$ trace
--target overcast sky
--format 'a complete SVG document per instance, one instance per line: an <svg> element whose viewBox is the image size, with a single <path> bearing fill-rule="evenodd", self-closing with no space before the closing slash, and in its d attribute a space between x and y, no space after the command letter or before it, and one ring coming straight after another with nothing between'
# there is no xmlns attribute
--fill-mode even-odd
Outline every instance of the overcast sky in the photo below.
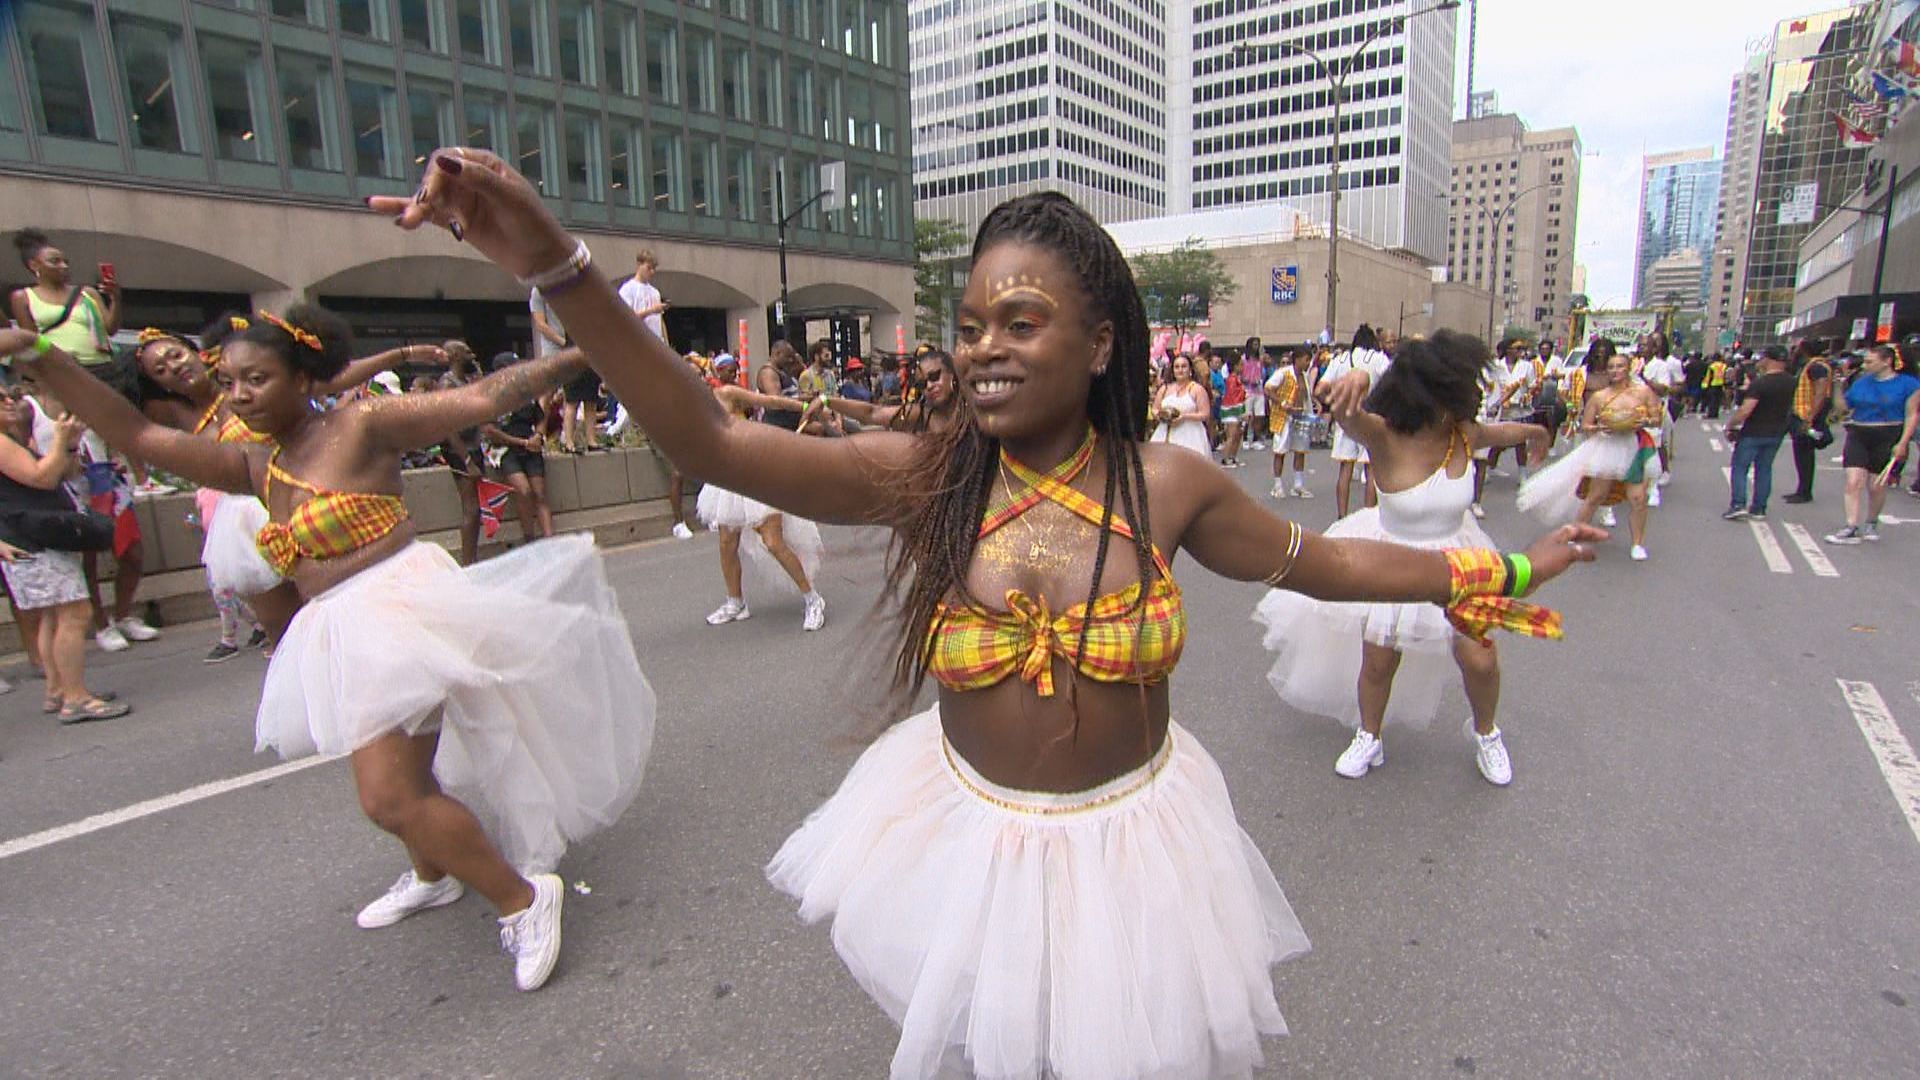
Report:
<svg viewBox="0 0 1920 1080"><path fill-rule="evenodd" d="M1723 154L1729 83L1747 55L1749 41L1770 34L1777 20L1846 5L1816 0L1616 0L1603 4L1577 4L1554 0L1480 0L1474 88L1498 90L1502 111L1517 113L1535 130L1568 125L1576 126L1588 156L1582 172L1577 259L1589 268L1588 294L1596 304L1631 300L1642 155L1703 146ZM1464 7L1459 13L1458 115L1464 115L1467 20Z"/></svg>

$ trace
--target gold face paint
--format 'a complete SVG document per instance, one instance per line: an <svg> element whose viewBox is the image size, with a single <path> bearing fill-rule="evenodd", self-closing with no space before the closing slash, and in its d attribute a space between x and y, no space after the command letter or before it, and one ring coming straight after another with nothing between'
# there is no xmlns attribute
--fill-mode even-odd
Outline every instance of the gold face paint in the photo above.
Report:
<svg viewBox="0 0 1920 1080"><path fill-rule="evenodd" d="M989 304L995 306L1015 297L1037 299L1050 310L1058 310L1059 304L1046 289L1042 278L1023 274L1009 276L991 284L992 291L989 297Z"/></svg>

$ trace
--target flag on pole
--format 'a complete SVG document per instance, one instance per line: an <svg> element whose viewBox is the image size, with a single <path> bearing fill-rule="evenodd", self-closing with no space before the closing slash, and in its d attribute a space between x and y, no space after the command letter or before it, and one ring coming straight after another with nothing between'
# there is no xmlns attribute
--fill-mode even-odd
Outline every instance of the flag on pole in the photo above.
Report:
<svg viewBox="0 0 1920 1080"><path fill-rule="evenodd" d="M1871 76L1871 80L1875 93L1885 101L1900 101L1908 97L1908 88L1881 72L1874 72Z"/></svg>
<svg viewBox="0 0 1920 1080"><path fill-rule="evenodd" d="M1841 113L1836 112L1832 114L1838 126L1843 145L1856 146L1869 146L1878 142L1878 137L1851 122Z"/></svg>
<svg viewBox="0 0 1920 1080"><path fill-rule="evenodd" d="M476 482L483 536L491 541L498 532L502 522L502 515L512 494L512 487L483 478L479 478Z"/></svg>
<svg viewBox="0 0 1920 1080"><path fill-rule="evenodd" d="M1912 43L1894 39L1886 43L1895 66L1903 74L1912 77L1920 77L1920 50Z"/></svg>

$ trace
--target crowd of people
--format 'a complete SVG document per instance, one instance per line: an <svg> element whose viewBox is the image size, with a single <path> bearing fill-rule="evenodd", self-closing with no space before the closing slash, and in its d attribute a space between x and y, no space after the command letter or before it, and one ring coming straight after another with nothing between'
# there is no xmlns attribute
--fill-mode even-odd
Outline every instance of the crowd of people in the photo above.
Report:
<svg viewBox="0 0 1920 1080"><path fill-rule="evenodd" d="M375 930L478 891L493 906L519 989L541 987L559 959L564 888L553 870L567 847L617 820L636 797L650 752L656 702L591 539L555 536L543 489L546 452L595 452L604 416L637 427L671 464L675 536L714 530L725 599L705 620L717 628L751 617L742 572L756 565L799 598L803 631L825 625L819 524L883 526L895 534L882 597L898 632L890 679L899 718L873 739L840 786L782 845L765 872L810 921L833 919L835 948L901 1030L892 1074L1097 1077L1244 1075L1261 1059L1260 1038L1285 1032L1269 969L1310 947L1276 877L1237 821L1218 765L1170 712L1169 684L1189 635L1174 557L1264 589L1256 605L1281 699L1355 728L1334 769L1356 780L1384 762L1385 727L1430 724L1448 671L1458 669L1472 713L1463 728L1481 776L1503 787L1514 773L1497 715L1502 676L1493 631L1559 638L1561 617L1525 598L1595 552L1616 504L1629 504L1632 559L1645 561L1648 514L1673 463L1673 422L1693 401L1686 364L1657 333L1624 352L1602 337L1569 360L1552 341L1488 343L1448 331L1403 340L1362 325L1344 347L1246 345L1227 356L1196 336L1153 335L1126 259L1092 217L1059 194L1026 195L994 210L976 236L952 353L927 345L903 361L838 360L831 343L775 343L764 365L674 347L651 252L610 282L519 173L485 150L436 151L415 196L369 200L404 228L444 227L527 287L534 355L497 355L485 373L462 341L355 358L342 320L312 305L226 316L197 336L143 332L128 387L22 300L0 344L21 379L0 405L0 554L17 609L47 612L36 634L52 712L99 719L125 706L86 687L75 647L94 618L79 557L103 524L62 493L84 428L127 461L200 485L205 564L228 656L254 639L273 648L256 717L256 744L284 754L348 754L360 810L399 842L407 867L356 919ZM1849 529L1870 527L1879 491L1913 435L1916 381L1893 350L1874 349L1842 394L1831 362L1803 365L1788 411L1846 400ZM1250 497L1229 473L1254 451L1273 454L1273 499L1305 498L1308 457L1323 444L1336 465L1337 524L1316 535ZM450 468L470 516L458 559L418 537L401 496L402 468L429 461ZM1770 354L1754 379L1702 380L1701 409L1725 407L1712 388L1734 386L1737 460L1766 460L1784 372ZM1504 451L1520 468L1517 504L1551 526L1524 552L1501 552L1476 522ZM487 483L512 492L527 543L496 559L476 558ZM400 365L432 369L402 394L368 390ZM1208 912L1171 933L1168 912ZM931 678L935 704L908 714Z"/></svg>

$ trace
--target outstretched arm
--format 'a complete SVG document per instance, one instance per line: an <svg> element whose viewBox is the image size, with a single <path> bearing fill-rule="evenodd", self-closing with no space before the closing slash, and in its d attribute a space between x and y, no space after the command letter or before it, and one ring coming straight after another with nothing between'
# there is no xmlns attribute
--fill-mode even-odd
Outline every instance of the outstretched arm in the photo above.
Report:
<svg viewBox="0 0 1920 1080"><path fill-rule="evenodd" d="M84 370L70 355L55 346L35 360L32 347L38 335L23 329L0 329L0 357L24 357L23 366L45 385L77 416L98 432L105 441L133 457L152 463L201 485L229 492L246 493L252 491L247 454L238 444L223 444L152 422L121 395Z"/></svg>
<svg viewBox="0 0 1920 1080"><path fill-rule="evenodd" d="M768 425L733 421L692 369L644 326L598 271L590 268L542 293L640 426L682 472L793 513L826 522L873 523L892 520L899 502L889 491L894 478L911 463L918 443L911 435L882 433L842 440L812 439ZM418 199L375 197L369 207L409 229L430 223L458 229L456 234L503 268L525 278L566 266L577 247L528 182L496 155L482 150L452 148L436 151Z"/></svg>
<svg viewBox="0 0 1920 1080"><path fill-rule="evenodd" d="M316 385L315 390L321 396L336 395L358 387L372 380L377 375L409 362L427 363L443 367L447 365L448 359L444 351L437 346L425 345L409 345L349 362L338 376Z"/></svg>
<svg viewBox="0 0 1920 1080"><path fill-rule="evenodd" d="M716 396L724 403L735 408L757 407L781 412L809 412L809 404L780 395L773 395L755 392L736 385L724 385L715 389Z"/></svg>
<svg viewBox="0 0 1920 1080"><path fill-rule="evenodd" d="M1474 449L1487 448L1504 448L1525 445L1531 450L1545 448L1549 433L1544 426L1528 423L1478 423L1471 425L1471 444Z"/></svg>
<svg viewBox="0 0 1920 1080"><path fill-rule="evenodd" d="M404 451L430 446L463 429L491 421L564 384L586 368L585 358L578 348L569 348L548 357L519 363L462 386L430 394L375 398L356 405L365 410L375 441L391 450Z"/></svg>

